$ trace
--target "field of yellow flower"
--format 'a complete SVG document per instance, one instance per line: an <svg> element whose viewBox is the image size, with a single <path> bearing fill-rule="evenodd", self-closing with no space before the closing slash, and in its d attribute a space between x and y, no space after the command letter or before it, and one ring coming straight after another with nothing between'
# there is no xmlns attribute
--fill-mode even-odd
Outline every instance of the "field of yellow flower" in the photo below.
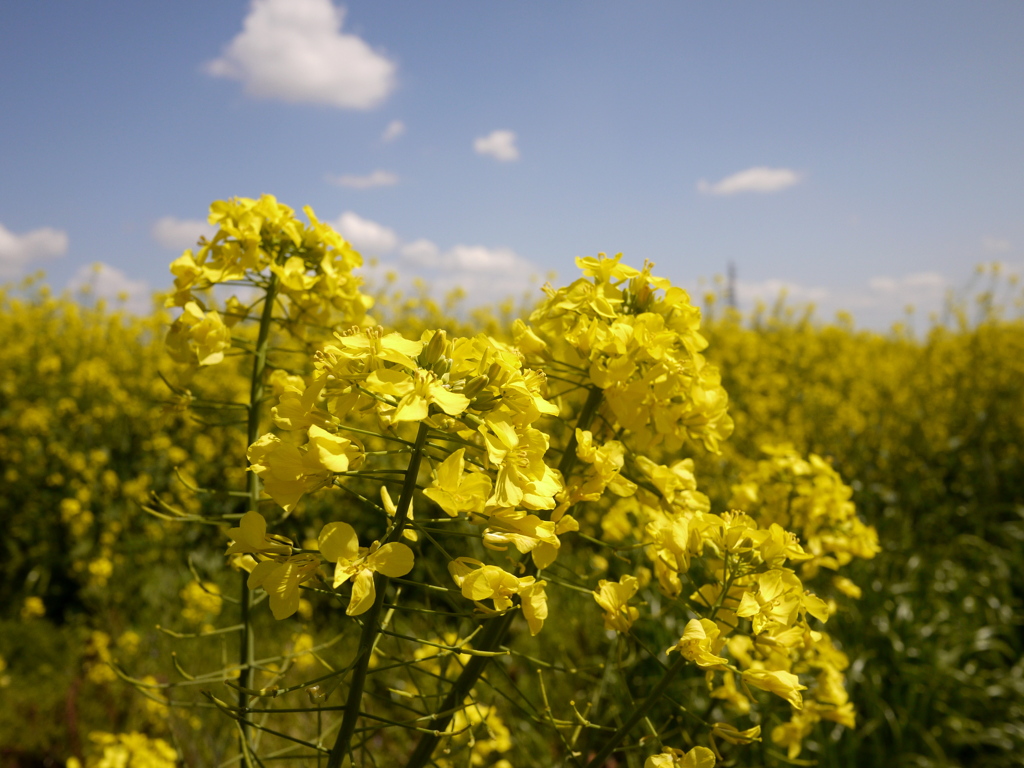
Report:
<svg viewBox="0 0 1024 768"><path fill-rule="evenodd" d="M165 306L142 320L29 282L0 292L0 510L6 547L0 566L0 766L315 765L643 767L822 765L1013 766L1024 752L1024 330L1015 283L985 272L990 285L923 336L818 323L783 306L750 315L698 309L684 290L619 256L577 259L578 275L519 313L510 306L473 312L362 285L359 254L327 225L267 197L215 202L209 213L218 233L175 260Z"/></svg>

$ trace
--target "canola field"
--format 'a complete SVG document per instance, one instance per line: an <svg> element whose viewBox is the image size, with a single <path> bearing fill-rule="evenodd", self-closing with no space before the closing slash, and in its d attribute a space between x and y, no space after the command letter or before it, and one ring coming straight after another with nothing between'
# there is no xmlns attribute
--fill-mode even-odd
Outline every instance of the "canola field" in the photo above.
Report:
<svg viewBox="0 0 1024 768"><path fill-rule="evenodd" d="M82 297L53 296L38 279L0 289L0 510L5 548L0 564L0 766L102 768L194 766L700 768L715 766L1024 766L1024 326L1020 287L996 268L980 269L978 286L925 331L862 332L848 317L828 324L781 303L744 316L705 296L705 305L627 256L578 258L578 273L527 303L467 311L458 302L362 285L360 255L307 207L302 214L268 196L214 202L209 212L218 233L173 261L162 306L143 319Z"/></svg>

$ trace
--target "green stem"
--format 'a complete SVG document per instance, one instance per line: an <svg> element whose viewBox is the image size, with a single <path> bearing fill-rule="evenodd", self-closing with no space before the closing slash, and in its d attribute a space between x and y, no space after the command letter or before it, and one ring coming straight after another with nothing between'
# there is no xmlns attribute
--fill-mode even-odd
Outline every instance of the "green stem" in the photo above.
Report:
<svg viewBox="0 0 1024 768"><path fill-rule="evenodd" d="M587 430L591 425L602 400L603 396L603 390L598 388L591 388L578 417L576 427L572 432L568 443L563 454L558 469L566 480L573 469L577 458L576 449L578 444L576 436L576 429Z"/></svg>
<svg viewBox="0 0 1024 768"><path fill-rule="evenodd" d="M629 732L647 713L687 664L688 660L681 654L664 674L655 687L643 702L633 710L631 714L607 741L586 766L586 768L601 768L607 759Z"/></svg>
<svg viewBox="0 0 1024 768"><path fill-rule="evenodd" d="M585 768L601 768L606 760L630 731L647 713L658 700L686 665L688 661L681 653L671 666L667 668L656 686L640 705L636 707L627 719L605 743ZM713 620L721 607L734 579L734 575L728 571L729 561L727 555L725 561L726 578L723 589L711 611L709 618ZM708 719L705 713L704 720Z"/></svg>
<svg viewBox="0 0 1024 768"><path fill-rule="evenodd" d="M426 727L431 732L423 735L406 764L406 768L422 768L428 763L441 736L481 675L491 660L492 656L473 656L465 665L439 708L439 714L435 715ZM490 653L498 650L508 633L516 613L512 610L486 621L475 645L476 650ZM592 387L577 419L576 429L588 430L602 401L603 390ZM575 464L577 440L574 429L558 467L564 478L568 478ZM531 562L526 568L525 575L532 575L537 571Z"/></svg>
<svg viewBox="0 0 1024 768"><path fill-rule="evenodd" d="M266 292L258 333L252 371L247 424L247 447L255 442L259 436L261 409L265 387L264 383L273 313L278 283L276 274L272 274ZM254 638L251 629L250 616L253 596L247 586L248 574L243 571L240 576L241 632L239 652L240 677L238 682L241 689L252 689L253 685ZM246 715L247 694L240 689L238 696L238 704L241 711L239 723L243 757L249 755L248 744L250 724ZM258 511L261 486L259 478L255 473L250 471L247 476L248 511Z"/></svg>
<svg viewBox="0 0 1024 768"><path fill-rule="evenodd" d="M373 648L380 631L380 615L389 578L377 571L373 576L375 592L374 602L365 614L356 661L353 671L341 726L328 759L327 768L341 768L344 757L348 754L359 716L366 679ZM421 422L418 431L396 511L394 523L389 533L385 538L385 544L397 540L401 535L408 518L408 513L417 484L417 478L429 430L426 424Z"/></svg>

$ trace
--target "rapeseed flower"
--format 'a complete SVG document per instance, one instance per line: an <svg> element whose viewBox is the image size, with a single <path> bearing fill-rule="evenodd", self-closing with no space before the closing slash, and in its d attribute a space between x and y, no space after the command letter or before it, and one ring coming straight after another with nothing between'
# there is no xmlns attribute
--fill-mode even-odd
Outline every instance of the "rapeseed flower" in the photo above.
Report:
<svg viewBox="0 0 1024 768"><path fill-rule="evenodd" d="M335 589L351 579L353 583L349 606L345 612L349 615L359 615L369 610L376 597L374 573L380 573L389 577L400 577L406 575L414 566L414 554L408 546L399 542L392 542L381 545L376 541L368 547L360 547L356 532L352 526L343 522L333 522L324 526L318 538L320 551L326 560L336 564L332 585Z"/></svg>

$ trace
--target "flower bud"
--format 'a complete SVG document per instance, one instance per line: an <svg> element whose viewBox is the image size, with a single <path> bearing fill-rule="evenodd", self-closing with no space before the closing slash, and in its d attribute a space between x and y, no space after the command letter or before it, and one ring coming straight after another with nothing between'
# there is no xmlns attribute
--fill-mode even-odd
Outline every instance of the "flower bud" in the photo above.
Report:
<svg viewBox="0 0 1024 768"><path fill-rule="evenodd" d="M472 400L486 387L490 380L488 376L484 375L478 375L469 379L463 387L462 394Z"/></svg>
<svg viewBox="0 0 1024 768"><path fill-rule="evenodd" d="M425 369L432 369L435 363L441 359L445 351L447 340L446 332L443 330L436 330L428 343L423 349L418 357L417 361L420 366Z"/></svg>

